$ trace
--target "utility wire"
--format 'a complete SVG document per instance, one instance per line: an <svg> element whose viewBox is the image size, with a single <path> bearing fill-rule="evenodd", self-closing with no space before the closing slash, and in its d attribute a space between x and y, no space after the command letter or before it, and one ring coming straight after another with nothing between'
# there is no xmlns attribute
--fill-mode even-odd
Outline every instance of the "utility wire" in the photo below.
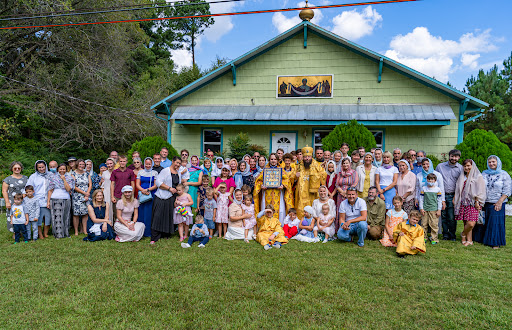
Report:
<svg viewBox="0 0 512 330"><path fill-rule="evenodd" d="M303 6L298 8L292 8L250 11L210 14L186 16L178 16L166 17L148 18L140 19L122 20L91 22L70 23L60 24L38 25L20 26L0 27L0 30L9 30L20 29L39 28L62 27L74 26L93 25L138 22L171 20L210 17L217 17L241 15L253 14L270 13L281 12L296 11L305 9ZM308 7L308 9L322 9L333 8L350 7L368 5L373 5L397 3L410 2L415 2L421 0L386 0L382 1L371 1L355 3L331 5L315 6Z"/></svg>
<svg viewBox="0 0 512 330"><path fill-rule="evenodd" d="M151 114L143 113L122 109L105 105L95 102L82 99L62 93L57 91L51 90L36 86L32 84L20 81L6 76L0 75L0 77L29 87L48 93L53 94L70 99L101 107L124 112L126 113L139 115L142 116L154 117Z"/></svg>
<svg viewBox="0 0 512 330"><path fill-rule="evenodd" d="M232 2L240 2L245 0L216 0L218 1L204 2L180 3L182 1L177 1L177 4L164 5L147 7L119 9L100 10L85 12L79 12L58 14L44 15L35 16L15 17L0 18L0 21L8 21L23 20L43 18L49 18L62 17L83 15L100 14L105 13L124 12L142 10L146 10L162 8L177 7L195 6L197 5L212 4Z"/></svg>

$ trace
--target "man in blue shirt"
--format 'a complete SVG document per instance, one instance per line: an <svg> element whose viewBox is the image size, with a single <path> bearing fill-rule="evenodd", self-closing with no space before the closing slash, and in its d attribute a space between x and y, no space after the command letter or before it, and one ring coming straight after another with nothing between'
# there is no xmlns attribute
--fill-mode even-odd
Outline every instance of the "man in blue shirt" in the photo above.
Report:
<svg viewBox="0 0 512 330"><path fill-rule="evenodd" d="M160 166L161 166L164 168L170 167L172 163L172 161L167 158L167 157L169 153L168 148L164 147L160 150L161 160Z"/></svg>

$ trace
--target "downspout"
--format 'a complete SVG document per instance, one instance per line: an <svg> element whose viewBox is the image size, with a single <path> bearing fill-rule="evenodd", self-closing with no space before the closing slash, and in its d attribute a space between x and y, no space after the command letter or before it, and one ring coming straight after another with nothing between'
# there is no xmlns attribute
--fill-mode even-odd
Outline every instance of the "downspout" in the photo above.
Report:
<svg viewBox="0 0 512 330"><path fill-rule="evenodd" d="M480 109L480 113L476 115L465 120L463 120L459 121L458 135L457 144L459 144L463 142L464 126L465 124L478 118L482 116L483 116L485 110L484 109Z"/></svg>

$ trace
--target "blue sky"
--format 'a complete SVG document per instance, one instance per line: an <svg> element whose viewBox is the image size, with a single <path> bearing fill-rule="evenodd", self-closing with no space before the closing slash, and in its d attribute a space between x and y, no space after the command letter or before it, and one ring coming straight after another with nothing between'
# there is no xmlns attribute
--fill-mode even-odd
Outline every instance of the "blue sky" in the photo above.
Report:
<svg viewBox="0 0 512 330"><path fill-rule="evenodd" d="M510 16L512 9L512 1L498 0L489 1L435 0L425 0L417 2L363 6L342 9L323 9L315 14L314 23L363 46L397 60L417 70L444 82L448 81L461 90L470 76L477 74L479 69L487 70L497 63L501 68L504 59L510 56L512 49L511 35L512 27ZM298 23L298 12L246 15L217 18L215 24L207 30L200 40L196 55L197 64L203 68L209 67L216 57L233 59L256 47ZM304 2L289 0L248 0L243 2L215 4L211 5L211 12L224 12L284 8L303 6ZM186 66L191 65L191 56L185 51L177 51L172 58L179 65ZM329 4L352 3L358 1L336 0L311 0L310 4L316 5Z"/></svg>

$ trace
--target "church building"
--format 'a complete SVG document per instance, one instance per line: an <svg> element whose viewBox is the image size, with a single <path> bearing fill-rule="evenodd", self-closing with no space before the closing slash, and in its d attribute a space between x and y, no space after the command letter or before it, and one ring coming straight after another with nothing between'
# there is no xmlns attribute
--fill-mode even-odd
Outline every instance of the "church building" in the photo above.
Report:
<svg viewBox="0 0 512 330"><path fill-rule="evenodd" d="M208 149L218 152L228 151L227 140L242 132L248 133L252 144L263 145L270 153L279 148L289 151L306 146L320 147L323 139L336 125L355 119L366 126L375 136L377 145L385 149L422 149L439 157L462 141L465 123L482 115L484 109L488 104L382 55L363 47L311 23L313 11L305 8L301 13L301 23L181 89L152 106L157 117L167 121L168 140L178 151L184 147L192 154L203 155Z"/></svg>

